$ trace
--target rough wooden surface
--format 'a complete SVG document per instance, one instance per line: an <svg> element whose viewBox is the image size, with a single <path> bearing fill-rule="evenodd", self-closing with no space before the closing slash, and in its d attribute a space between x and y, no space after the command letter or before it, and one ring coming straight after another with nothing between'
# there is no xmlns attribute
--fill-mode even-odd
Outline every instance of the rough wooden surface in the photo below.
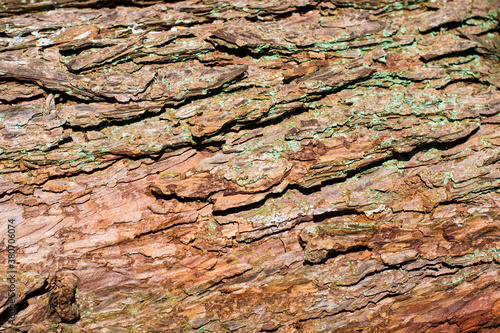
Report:
<svg viewBox="0 0 500 333"><path fill-rule="evenodd" d="M498 332L500 328L500 0L383 1L379 0L193 1L162 2L145 0L115 3L99 0L24 1L4 0L0 9L0 189L1 277L7 278L7 220L15 218L18 270L15 301L19 309L14 325L8 323L8 285L0 285L0 323L11 332L424 332Z"/></svg>

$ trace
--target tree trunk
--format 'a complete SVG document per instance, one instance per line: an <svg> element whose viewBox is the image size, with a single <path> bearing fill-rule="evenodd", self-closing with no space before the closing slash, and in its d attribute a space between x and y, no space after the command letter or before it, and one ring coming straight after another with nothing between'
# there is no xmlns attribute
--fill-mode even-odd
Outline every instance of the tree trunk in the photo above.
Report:
<svg viewBox="0 0 500 333"><path fill-rule="evenodd" d="M0 211L1 249L0 324L10 332L467 332L498 332L500 328L500 29L500 0L412 0L404 2L388 0L155 1L34 1L4 0L0 13Z"/></svg>

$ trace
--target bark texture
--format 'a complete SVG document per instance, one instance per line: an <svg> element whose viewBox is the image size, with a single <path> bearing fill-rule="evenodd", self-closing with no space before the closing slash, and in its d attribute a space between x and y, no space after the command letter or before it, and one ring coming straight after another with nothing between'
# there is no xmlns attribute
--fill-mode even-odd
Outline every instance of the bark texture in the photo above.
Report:
<svg viewBox="0 0 500 333"><path fill-rule="evenodd" d="M500 0L410 1L375 0L163 1L112 2L97 0L24 1L4 0L0 9L0 215L1 252L0 323L11 332L282 332L498 332L500 328ZM8 219L15 220L17 255L16 297L18 315L9 324Z"/></svg>

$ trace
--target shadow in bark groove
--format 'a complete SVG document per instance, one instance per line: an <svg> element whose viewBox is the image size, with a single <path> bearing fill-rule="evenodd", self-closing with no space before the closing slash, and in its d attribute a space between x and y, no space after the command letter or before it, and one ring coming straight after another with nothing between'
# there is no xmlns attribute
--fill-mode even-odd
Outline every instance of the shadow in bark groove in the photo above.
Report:
<svg viewBox="0 0 500 333"><path fill-rule="evenodd" d="M49 285L47 281L45 281L42 287L26 295L24 299L18 304L16 304L16 313L20 313L28 307L28 300L32 298L46 294L50 291ZM10 319L9 308L7 307L0 315L0 327L4 327L2 326Z"/></svg>
<svg viewBox="0 0 500 333"><path fill-rule="evenodd" d="M318 265L326 263L329 259L335 258L339 256L354 253L367 251L371 251L372 249L366 246L355 246L345 251L341 251L329 250L326 255L321 261L315 262L311 262L307 260L304 260L303 265L305 266L309 266Z"/></svg>

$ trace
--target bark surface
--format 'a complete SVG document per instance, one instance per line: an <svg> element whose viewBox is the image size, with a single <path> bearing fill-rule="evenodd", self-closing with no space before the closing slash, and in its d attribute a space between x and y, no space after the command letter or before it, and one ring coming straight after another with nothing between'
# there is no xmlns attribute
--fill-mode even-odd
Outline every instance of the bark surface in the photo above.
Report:
<svg viewBox="0 0 500 333"><path fill-rule="evenodd" d="M372 0L171 1L142 0L127 2L92 0L28 1L4 0L0 9L0 229L0 278L0 324L10 332L371 332L499 332L500 325L500 0L410 1ZM15 297L9 298L9 220L14 220L16 253ZM17 307L16 318L9 320L11 300Z"/></svg>

